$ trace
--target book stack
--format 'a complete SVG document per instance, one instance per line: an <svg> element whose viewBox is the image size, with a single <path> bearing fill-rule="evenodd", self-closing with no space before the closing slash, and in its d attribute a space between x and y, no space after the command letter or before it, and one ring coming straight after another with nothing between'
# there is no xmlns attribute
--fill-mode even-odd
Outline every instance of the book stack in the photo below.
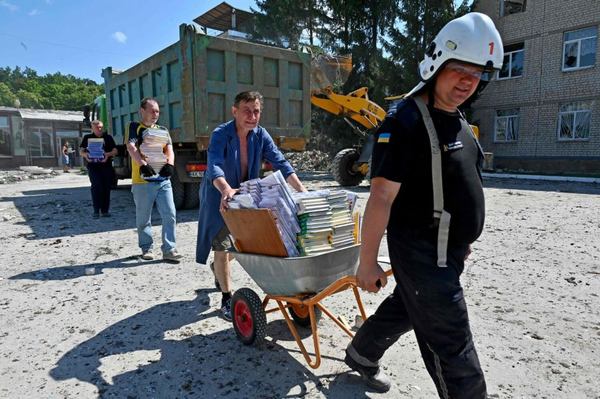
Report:
<svg viewBox="0 0 600 399"><path fill-rule="evenodd" d="M298 243L300 252L305 255L312 255L347 246L352 245L356 242L355 222L351 212L356 201L356 194L343 191L318 190L306 193L298 193L294 194L298 209L298 217L302 233L298 235Z"/></svg>
<svg viewBox="0 0 600 399"><path fill-rule="evenodd" d="M331 218L332 214L330 205L326 197L317 192L309 192L296 195L296 202L298 206L298 217L300 228L300 232L298 235L298 244L299 250L302 255L313 255L329 251L333 248L330 242L330 237L333 232Z"/></svg>
<svg viewBox="0 0 600 399"><path fill-rule="evenodd" d="M255 209L260 202L261 198L261 188L259 183L261 179L257 178L243 182L239 190L239 195L248 195L252 200L254 204ZM237 196L233 198L237 198Z"/></svg>
<svg viewBox="0 0 600 399"><path fill-rule="evenodd" d="M104 143L104 139L100 138L88 138L88 144L87 149L90 162L101 162L104 158L104 151L103 147Z"/></svg>
<svg viewBox="0 0 600 399"><path fill-rule="evenodd" d="M332 191L327 198L330 205L332 214L331 219L332 229L331 244L335 249L351 245L355 243L354 230L354 221L352 216L351 207L352 206L349 202L347 191Z"/></svg>
<svg viewBox="0 0 600 399"><path fill-rule="evenodd" d="M169 144L169 136L166 130L150 128L146 130L143 136L143 140L140 146L140 152L143 159L153 168L156 173L155 175L150 177L144 176L143 179L150 181L164 180L165 178L160 176L158 173L167 162L167 157L164 151L165 147Z"/></svg>
<svg viewBox="0 0 600 399"><path fill-rule="evenodd" d="M270 209L275 219L280 236L289 256L298 256L299 254L296 244L296 236L300 232L300 228L296 214L296 206L292 196L292 193L280 171L276 172L262 179L254 179L242 183L239 192L229 204L233 208L263 208Z"/></svg>
<svg viewBox="0 0 600 399"><path fill-rule="evenodd" d="M304 256L321 254L335 249L353 245L357 240L357 222L351 213L357 198L356 194L345 191L320 190L300 193L291 191L280 171L278 171L262 179L254 179L242 183L239 192L229 204L230 208L238 209L245 208L265 208L270 210L275 219L279 234L289 256Z"/></svg>

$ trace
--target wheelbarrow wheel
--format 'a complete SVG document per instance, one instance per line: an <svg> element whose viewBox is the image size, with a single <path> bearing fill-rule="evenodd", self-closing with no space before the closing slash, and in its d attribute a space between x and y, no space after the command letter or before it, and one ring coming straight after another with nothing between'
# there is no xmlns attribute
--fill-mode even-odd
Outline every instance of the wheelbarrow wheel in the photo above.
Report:
<svg viewBox="0 0 600 399"><path fill-rule="evenodd" d="M266 326L266 314L259 296L252 290L248 288L242 288L235 291L232 300L232 320L235 332L239 340L246 345L258 344L264 341Z"/></svg>
<svg viewBox="0 0 600 399"><path fill-rule="evenodd" d="M310 320L309 309L307 305L289 303L289 307L288 309L290 314L297 325L303 327L311 327ZM322 315L322 311L317 307L314 307L316 323L320 321Z"/></svg>

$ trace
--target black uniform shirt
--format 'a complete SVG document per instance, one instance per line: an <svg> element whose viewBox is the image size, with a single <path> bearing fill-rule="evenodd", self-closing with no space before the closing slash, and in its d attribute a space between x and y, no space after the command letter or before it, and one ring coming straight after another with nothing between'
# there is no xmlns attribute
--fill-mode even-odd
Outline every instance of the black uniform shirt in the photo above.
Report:
<svg viewBox="0 0 600 399"><path fill-rule="evenodd" d="M371 177L382 177L402 184L399 192L393 203L387 229L392 236L400 232L410 231L430 237L434 237L437 230L433 224L433 192L430 141L421 115L413 99L409 98L402 101L390 111L378 131L372 161ZM481 166L483 155L465 120L457 113L450 113L435 109L429 108L442 150L442 176L444 192L444 209L451 214L450 235L450 243L465 244L475 241L483 229L485 209L481 173Z"/></svg>
<svg viewBox="0 0 600 399"><path fill-rule="evenodd" d="M101 138L104 140L103 147L104 152L111 152L116 146L115 142L112 136L104 132L101 137L96 136L94 133L87 134L84 136L80 145L80 148L87 150L88 144L88 140L95 138ZM111 156L106 162L88 162L87 165L88 168L97 168L112 167Z"/></svg>

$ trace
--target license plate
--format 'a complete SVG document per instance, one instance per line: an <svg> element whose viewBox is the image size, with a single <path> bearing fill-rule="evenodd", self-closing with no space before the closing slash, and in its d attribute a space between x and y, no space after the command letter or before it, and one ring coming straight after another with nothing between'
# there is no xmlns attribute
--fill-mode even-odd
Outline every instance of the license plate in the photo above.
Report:
<svg viewBox="0 0 600 399"><path fill-rule="evenodd" d="M189 171L188 174L189 177L195 177L200 178L204 176L204 171Z"/></svg>

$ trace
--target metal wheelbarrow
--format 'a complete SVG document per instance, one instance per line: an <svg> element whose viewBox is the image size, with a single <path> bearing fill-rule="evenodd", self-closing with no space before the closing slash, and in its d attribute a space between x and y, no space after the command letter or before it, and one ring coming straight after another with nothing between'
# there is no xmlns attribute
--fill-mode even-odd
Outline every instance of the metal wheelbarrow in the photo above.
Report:
<svg viewBox="0 0 600 399"><path fill-rule="evenodd" d="M232 321L235 332L239 340L246 345L259 344L265 340L266 314L280 311L284 317L289 329L309 366L315 369L321 365L321 357L317 324L323 313L331 319L350 337L354 336L348 323L342 318L335 315L320 302L327 297L350 288L354 294L362 320L367 318L360 296L355 275L358 265L359 244L312 256L280 258L232 251L233 256L266 295L262 302L257 293L249 288L242 288L234 292L232 300ZM311 358L298 333L296 326L311 327L315 357ZM271 300L276 303L277 307L266 309Z"/></svg>

